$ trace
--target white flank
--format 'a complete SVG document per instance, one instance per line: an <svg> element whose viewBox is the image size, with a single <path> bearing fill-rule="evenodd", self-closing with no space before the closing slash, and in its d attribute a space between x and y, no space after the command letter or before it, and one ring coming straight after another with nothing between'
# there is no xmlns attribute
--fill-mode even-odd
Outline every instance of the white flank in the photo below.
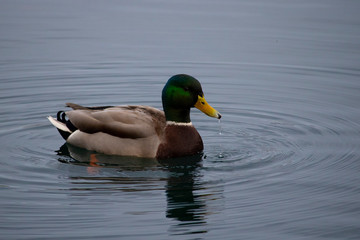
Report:
<svg viewBox="0 0 360 240"><path fill-rule="evenodd" d="M182 122L168 121L165 123L168 125L186 126L193 126L192 122L186 123Z"/></svg>
<svg viewBox="0 0 360 240"><path fill-rule="evenodd" d="M67 127L64 123L60 122L53 118L54 117L49 116L48 119L55 127L65 132L73 133L67 128Z"/></svg>

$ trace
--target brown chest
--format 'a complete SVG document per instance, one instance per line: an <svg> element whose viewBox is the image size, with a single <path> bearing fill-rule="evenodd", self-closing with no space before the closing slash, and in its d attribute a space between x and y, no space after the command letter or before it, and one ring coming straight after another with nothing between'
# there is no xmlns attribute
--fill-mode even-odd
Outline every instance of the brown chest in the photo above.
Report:
<svg viewBox="0 0 360 240"><path fill-rule="evenodd" d="M178 157L193 155L198 153L203 150L203 143L201 137L196 129L192 126L168 125L165 129L164 133L162 137L161 144L159 145L156 157L160 159Z"/></svg>

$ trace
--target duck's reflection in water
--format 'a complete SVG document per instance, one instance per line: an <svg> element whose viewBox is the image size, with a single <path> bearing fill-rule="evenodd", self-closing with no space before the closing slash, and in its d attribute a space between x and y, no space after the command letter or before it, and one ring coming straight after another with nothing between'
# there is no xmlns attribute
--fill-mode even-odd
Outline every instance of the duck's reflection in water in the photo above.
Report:
<svg viewBox="0 0 360 240"><path fill-rule="evenodd" d="M201 178L199 170L201 166L201 154L190 158L176 159L175 161L171 160L165 165L170 174L167 180L166 190L167 200L167 217L176 219L183 222L201 222L204 218L203 214L206 208L206 205L204 201L199 199L199 195L196 195L195 191L200 190L202 186L199 180Z"/></svg>
<svg viewBox="0 0 360 240"><path fill-rule="evenodd" d="M205 218L206 212L206 200L194 192L204 189L202 185L200 171L202 164L202 154L189 157L165 160L147 159L132 157L111 156L100 154L75 147L65 143L57 152L59 156L58 161L83 166L87 168L87 172L86 176L72 176L71 178L77 186L74 190L81 190L79 187L79 180L86 184L86 190L89 191L89 184L97 184L92 190L105 189L109 189L109 184L113 186L111 190L132 191L147 191L163 189L166 193L167 201L166 217L180 221L180 225L192 224L201 225L206 224ZM98 172L106 168L117 169L114 175L105 177ZM147 188L147 184L153 182L157 183L155 188ZM126 172L126 174L120 174Z"/></svg>

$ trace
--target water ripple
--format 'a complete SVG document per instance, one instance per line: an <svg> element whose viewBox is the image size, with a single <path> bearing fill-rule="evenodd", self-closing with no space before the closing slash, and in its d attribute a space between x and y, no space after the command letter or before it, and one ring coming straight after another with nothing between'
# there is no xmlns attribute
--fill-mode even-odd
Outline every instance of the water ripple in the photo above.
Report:
<svg viewBox="0 0 360 240"><path fill-rule="evenodd" d="M302 220L312 222L311 213L315 219L350 213L357 210L357 206L347 194L359 196L360 192L355 180L360 167L358 157L360 126L357 120L360 115L354 108L356 84L348 79L359 75L357 69L328 69L298 66L239 63L223 63L183 62L169 64L173 71L192 71L199 68L198 78L202 81L207 100L224 115L220 124L195 110L192 111L192 121L203 137L205 148L204 155L195 161L187 159L169 165L149 160L98 155L99 162L90 162L93 152L64 149L62 140L45 118L64 108L63 102L74 101L85 105L140 104L146 103L161 108L160 93L165 78L161 62L143 63L140 73L135 73L136 67L126 63L127 73L115 74L116 65L102 63L96 68L97 74L92 74L93 65L73 67L68 73L35 74L31 76L11 76L4 87L1 106L3 110L0 135L8 155L1 177L1 189L13 190L14 194L4 197L10 209L6 214L16 216L10 212L14 209L10 199L21 200L23 194L30 196L24 205L28 212L18 216L30 216L44 208L37 205L39 198L48 203L47 210L52 211L52 215L78 223L91 224L85 220L87 216L86 209L69 208L76 212L71 216L62 216L50 202L60 196L76 207L89 197L105 206L119 207L118 198L125 199L122 203L133 208L121 213L132 217L154 215L141 207L136 211L131 204L133 199L150 199L147 208L162 201L159 196L164 196L166 217L178 221L179 225L172 225L170 231L176 235L207 232L206 221L213 215L226 212L226 221L242 225L242 229L269 228L287 226L301 232L312 228L305 224L302 228L295 224ZM347 84L346 93L338 92L334 75L343 76ZM328 204L320 204L329 198L333 199L330 214ZM146 89L146 94L139 98L139 87ZM36 217L39 221L47 218L47 214ZM94 210L105 211L99 204ZM294 82L286 81L288 77L294 78ZM226 229L226 225L219 224L219 228ZM113 199L112 203L107 202L107 198ZM325 84L327 77L333 77ZM340 101L346 95L346 101Z"/></svg>

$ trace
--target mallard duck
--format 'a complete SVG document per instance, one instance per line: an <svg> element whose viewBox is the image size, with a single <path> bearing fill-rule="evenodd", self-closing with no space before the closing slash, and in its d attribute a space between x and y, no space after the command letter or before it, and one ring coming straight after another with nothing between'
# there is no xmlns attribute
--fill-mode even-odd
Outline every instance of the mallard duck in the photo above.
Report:
<svg viewBox="0 0 360 240"><path fill-rule="evenodd" d="M61 135L68 143L72 145L101 153L112 155L133 156L147 158L155 158L159 159L180 157L194 155L203 151L203 141L190 119L190 110L193 106L211 117L221 119L221 114L209 105L205 100L201 85L199 81L193 77L185 74L180 74L172 77L168 80L162 91L162 102L164 111L148 106L116 106L86 107L71 103L66 103L67 106L72 108L73 110L65 112L59 111L56 119L50 116L48 118L51 123L56 127Z"/></svg>

